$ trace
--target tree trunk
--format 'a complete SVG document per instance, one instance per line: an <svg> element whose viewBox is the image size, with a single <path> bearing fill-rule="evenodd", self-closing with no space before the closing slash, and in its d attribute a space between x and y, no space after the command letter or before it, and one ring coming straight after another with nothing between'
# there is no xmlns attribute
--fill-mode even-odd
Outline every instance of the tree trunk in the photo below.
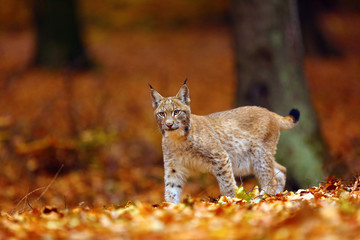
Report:
<svg viewBox="0 0 360 240"><path fill-rule="evenodd" d="M335 56L341 56L342 54L340 50L333 44L321 28L320 25L319 15L321 14L323 8L326 8L324 1L315 0L297 0L299 12L300 23L303 35L303 39L305 50L307 54L311 54L318 55L326 57ZM334 1L333 4L337 4ZM330 6L327 7L330 8Z"/></svg>
<svg viewBox="0 0 360 240"><path fill-rule="evenodd" d="M304 78L303 65L303 52L295 0L270 0L266 1L260 0L247 1L243 0L233 0L233 9L236 65L237 77L237 86L236 105L256 105L265 107L281 115L287 115L292 107L300 110L301 115L299 124L294 129L282 131L276 157L278 162L287 166L288 188L303 187L317 184L324 176L322 165L324 154L324 146L318 131L317 119L311 104L308 89Z"/></svg>
<svg viewBox="0 0 360 240"><path fill-rule="evenodd" d="M77 15L77 0L35 0L33 2L34 24L35 22L36 36L35 65L53 68L59 68L68 67L78 69L86 69L91 65L81 40L81 33Z"/></svg>

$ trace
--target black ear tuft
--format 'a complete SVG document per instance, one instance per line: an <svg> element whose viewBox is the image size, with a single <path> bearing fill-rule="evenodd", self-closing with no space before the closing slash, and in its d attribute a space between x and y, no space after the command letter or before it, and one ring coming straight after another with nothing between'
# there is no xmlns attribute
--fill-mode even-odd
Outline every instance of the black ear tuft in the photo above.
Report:
<svg viewBox="0 0 360 240"><path fill-rule="evenodd" d="M300 113L299 110L295 109L291 109L290 113L288 114L293 117L294 124L295 123L297 123L298 122L300 117Z"/></svg>
<svg viewBox="0 0 360 240"><path fill-rule="evenodd" d="M154 89L153 88L148 82L148 84L150 88L150 89Z"/></svg>
<svg viewBox="0 0 360 240"><path fill-rule="evenodd" d="M187 82L188 78L186 78L184 82L184 86Z"/></svg>

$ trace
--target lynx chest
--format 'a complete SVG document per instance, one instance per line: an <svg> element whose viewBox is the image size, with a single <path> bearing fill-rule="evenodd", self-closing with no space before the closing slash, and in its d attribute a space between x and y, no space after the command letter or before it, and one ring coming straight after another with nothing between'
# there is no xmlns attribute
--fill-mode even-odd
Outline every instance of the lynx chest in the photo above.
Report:
<svg viewBox="0 0 360 240"><path fill-rule="evenodd" d="M198 146L191 141L181 140L177 139L173 136L169 138L163 137L162 146L164 158L164 161L171 161L175 164L184 167L190 171L201 172L209 172L210 168L209 164L206 158L201 153L201 151Z"/></svg>

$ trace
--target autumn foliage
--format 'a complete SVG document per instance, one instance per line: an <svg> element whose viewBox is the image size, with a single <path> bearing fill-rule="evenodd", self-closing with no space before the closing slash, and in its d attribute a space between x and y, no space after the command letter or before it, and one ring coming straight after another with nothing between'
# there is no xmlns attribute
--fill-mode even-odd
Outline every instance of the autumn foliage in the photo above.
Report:
<svg viewBox="0 0 360 240"><path fill-rule="evenodd" d="M178 205L167 203L151 204L138 201L130 202L123 206L114 205L94 208L86 206L80 206L73 208L44 206L40 208L33 208L21 214L17 213L13 214L1 213L0 220L1 228L0 237L4 239L34 239L41 238L72 239L211 239L325 239L329 238L342 239L356 239L359 233L360 225L359 213L360 201L359 178L351 183L345 184L334 178L328 178L326 182L309 189L301 189L296 192L285 192L272 197L268 196L259 196L256 188L250 193L253 197L246 200L239 198L232 199L223 196L219 199L208 201L190 197L185 199Z"/></svg>

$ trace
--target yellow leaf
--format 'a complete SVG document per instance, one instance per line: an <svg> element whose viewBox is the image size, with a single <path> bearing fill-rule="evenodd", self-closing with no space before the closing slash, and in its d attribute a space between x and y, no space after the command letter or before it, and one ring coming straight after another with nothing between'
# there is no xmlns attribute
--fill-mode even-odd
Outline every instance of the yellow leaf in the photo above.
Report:
<svg viewBox="0 0 360 240"><path fill-rule="evenodd" d="M244 187L243 186L242 184L240 187L239 187L235 190L235 194L236 198L243 199L241 200L249 201L253 199L252 194L246 192Z"/></svg>

